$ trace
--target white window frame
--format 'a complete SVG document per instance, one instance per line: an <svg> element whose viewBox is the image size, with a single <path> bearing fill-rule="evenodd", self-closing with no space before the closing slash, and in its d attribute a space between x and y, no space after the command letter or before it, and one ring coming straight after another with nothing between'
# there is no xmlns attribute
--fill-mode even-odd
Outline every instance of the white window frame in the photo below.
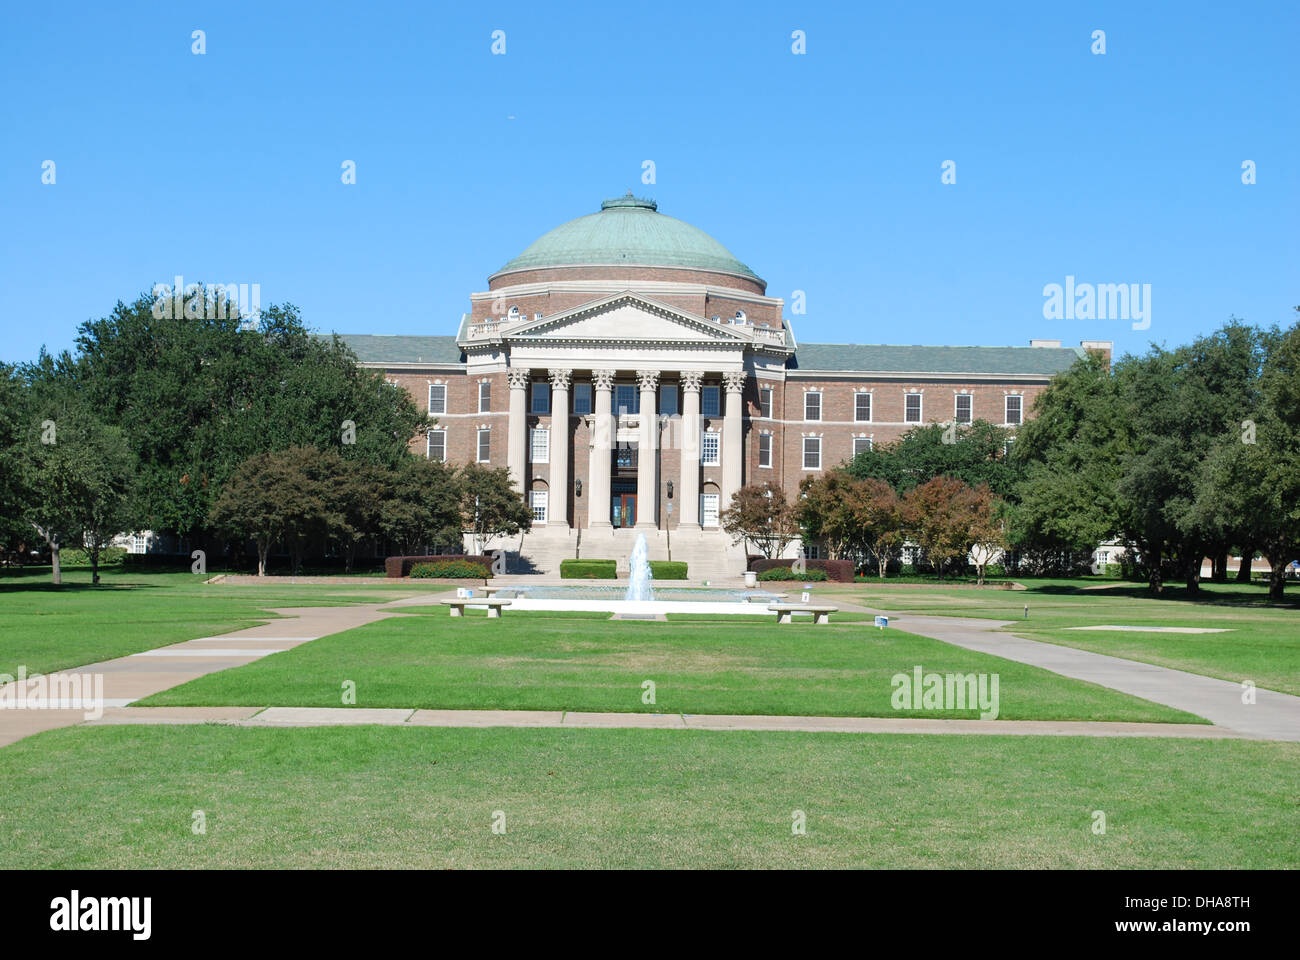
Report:
<svg viewBox="0 0 1300 960"><path fill-rule="evenodd" d="M719 526L720 502L720 493L701 493L700 498L700 510L701 526L710 528Z"/></svg>
<svg viewBox="0 0 1300 960"><path fill-rule="evenodd" d="M490 438L491 432L490 428L481 428L477 430L476 441L476 454L477 462L482 463L486 463L490 462L490 455L491 447ZM485 440L486 440L488 456L483 457Z"/></svg>
<svg viewBox="0 0 1300 960"><path fill-rule="evenodd" d="M758 467L772 469L772 434L765 434L758 434Z"/></svg>
<svg viewBox="0 0 1300 960"><path fill-rule="evenodd" d="M428 395L428 414L445 414L447 411L447 384L429 384ZM435 409L435 390L440 397L439 404Z"/></svg>
<svg viewBox="0 0 1300 960"><path fill-rule="evenodd" d="M700 461L702 466L720 466L721 433L714 430L706 430L701 434ZM710 447L712 447L712 452L710 455Z"/></svg>
<svg viewBox="0 0 1300 960"><path fill-rule="evenodd" d="M923 397L922 393L910 392L905 394L904 399L904 423L920 423L924 422L924 414ZM908 415L908 400L914 396L917 400L917 414L916 419L910 419Z"/></svg>
<svg viewBox="0 0 1300 960"><path fill-rule="evenodd" d="M1009 394L1004 397L1004 425L1017 425L1023 424L1024 407L1023 396L1018 394ZM1017 403L1017 417L1015 421L1010 420L1010 413L1011 401L1014 399Z"/></svg>
<svg viewBox="0 0 1300 960"><path fill-rule="evenodd" d="M573 412L577 415L590 415L593 411L593 400L592 385L587 383L574 384L573 399ZM580 397L583 402L579 403Z"/></svg>
<svg viewBox="0 0 1300 960"><path fill-rule="evenodd" d="M537 523L547 523L549 500L549 490L531 490L529 494L529 505L533 521Z"/></svg>
<svg viewBox="0 0 1300 960"><path fill-rule="evenodd" d="M529 462L542 464L549 463L549 429L544 427L538 427L530 429L529 438ZM541 447L539 458L539 443Z"/></svg>
<svg viewBox="0 0 1300 960"><path fill-rule="evenodd" d="M854 422L871 422L872 416L872 394L868 391L857 391L854 395ZM866 402L866 417L860 416L860 401L864 399Z"/></svg>
<svg viewBox="0 0 1300 960"><path fill-rule="evenodd" d="M491 381L483 381L479 383L478 402L478 412L490 412L491 408Z"/></svg>
<svg viewBox="0 0 1300 960"><path fill-rule="evenodd" d="M852 440L852 454L855 458L860 452L870 452L874 447L873 439L869 437L854 437ZM865 444L862 450L857 449L859 444Z"/></svg>
<svg viewBox="0 0 1300 960"><path fill-rule="evenodd" d="M973 420L973 396L969 394L958 394L954 396L954 423L970 424ZM962 400L967 402L966 418L962 420L960 408Z"/></svg>
<svg viewBox="0 0 1300 960"><path fill-rule="evenodd" d="M822 468L822 438L818 437L804 437L802 444L802 469L806 471L820 471ZM815 444L816 462L816 466L808 466L808 457L810 452L809 445L811 443Z"/></svg>
<svg viewBox="0 0 1300 960"><path fill-rule="evenodd" d="M721 417L721 398L720 387L716 385L706 385L701 388L701 416L706 417Z"/></svg>
<svg viewBox="0 0 1300 960"><path fill-rule="evenodd" d="M550 384L545 381L533 381L530 390L530 414L545 414L551 413L551 399ZM542 402L539 405L539 398Z"/></svg>
<svg viewBox="0 0 1300 960"><path fill-rule="evenodd" d="M759 396L760 416L768 419L772 419L773 401L773 391L771 387L759 387Z"/></svg>
<svg viewBox="0 0 1300 960"><path fill-rule="evenodd" d="M807 422L820 422L822 419L823 407L822 398L822 391L811 390L804 393L804 420ZM809 405L809 400L816 397L816 407L815 416L810 416Z"/></svg>
<svg viewBox="0 0 1300 960"><path fill-rule="evenodd" d="M434 446L433 441L434 434L441 435L442 456L435 462L447 462L447 431L444 429L436 429L434 430L429 430L426 435L426 459L433 460L432 451Z"/></svg>

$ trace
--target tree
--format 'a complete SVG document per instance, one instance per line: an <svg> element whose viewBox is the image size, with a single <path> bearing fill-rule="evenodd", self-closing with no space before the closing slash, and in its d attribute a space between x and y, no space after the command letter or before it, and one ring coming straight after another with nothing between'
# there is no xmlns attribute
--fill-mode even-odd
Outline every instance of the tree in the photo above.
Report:
<svg viewBox="0 0 1300 960"><path fill-rule="evenodd" d="M213 526L233 536L252 539L258 551L258 576L265 576L269 551L276 542L284 541L289 548L293 572L300 571L305 547L313 538L324 538L345 528L344 510L337 492L343 464L337 454L308 447L292 447L286 450L254 455L240 464L218 494L209 518Z"/></svg>
<svg viewBox="0 0 1300 960"><path fill-rule="evenodd" d="M913 537L933 564L941 578L945 564L967 555L973 542L972 518L980 508L980 501L991 496L986 486L980 494L956 478L937 477L908 491L902 498L906 518Z"/></svg>
<svg viewBox="0 0 1300 960"><path fill-rule="evenodd" d="M508 470L503 467L494 468L471 462L463 465L459 471L460 500L462 529L470 533L478 551L484 550L488 541L497 537L512 536L523 530L531 530L532 512L519 491L512 484Z"/></svg>
<svg viewBox="0 0 1300 960"><path fill-rule="evenodd" d="M888 483L878 479L856 480L852 488L853 497L848 503L855 524L861 531L860 538L878 568L879 578L884 579L889 560L895 556L906 540L907 529L902 500Z"/></svg>
<svg viewBox="0 0 1300 960"><path fill-rule="evenodd" d="M461 505L463 497L461 480L453 466L410 455L395 470L386 472L383 478L378 509L377 525L380 532L406 555L417 554L428 546L460 544L462 537Z"/></svg>
<svg viewBox="0 0 1300 960"><path fill-rule="evenodd" d="M24 538L22 516L26 493L24 488L21 452L27 418L25 412L26 394L24 382L15 367L0 362L0 547L9 548Z"/></svg>
<svg viewBox="0 0 1300 960"><path fill-rule="evenodd" d="M884 480L900 494L937 476L947 476L962 480L973 487L986 483L997 495L1012 497L1021 474L1020 463L1007 457L1007 446L1013 432L981 420L966 424L933 424L915 427L896 442L861 452L848 464L848 471L853 477Z"/></svg>
<svg viewBox="0 0 1300 960"><path fill-rule="evenodd" d="M732 538L733 543L752 542L764 557L770 559L781 556L790 543L799 537L800 530L794 506L787 500L783 488L769 481L764 483L742 487L733 494L731 506L719 517L722 527Z"/></svg>
<svg viewBox="0 0 1300 960"><path fill-rule="evenodd" d="M800 486L800 497L796 508L796 516L806 542L819 541L824 544L831 559L840 559L861 554L863 549L862 532L850 506L854 498L851 492L853 485L859 482L845 470L831 470L805 477Z"/></svg>

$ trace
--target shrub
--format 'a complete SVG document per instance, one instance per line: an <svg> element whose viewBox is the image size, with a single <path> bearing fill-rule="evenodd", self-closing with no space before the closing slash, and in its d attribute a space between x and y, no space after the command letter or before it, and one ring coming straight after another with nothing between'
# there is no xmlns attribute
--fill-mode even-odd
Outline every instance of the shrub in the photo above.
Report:
<svg viewBox="0 0 1300 960"><path fill-rule="evenodd" d="M572 558L561 561L560 574L562 579L616 579L616 561L611 559L580 559Z"/></svg>
<svg viewBox="0 0 1300 960"><path fill-rule="evenodd" d="M649 564L653 578L657 580L686 580L688 567L687 563L678 561L650 561Z"/></svg>
<svg viewBox="0 0 1300 960"><path fill-rule="evenodd" d="M1004 564L993 564L991 563L986 566L985 573L986 578L1002 577L1006 576L1006 570Z"/></svg>
<svg viewBox="0 0 1300 960"><path fill-rule="evenodd" d="M88 551L80 548L65 548L60 551L60 560L61 566L89 566L91 562ZM123 565L127 552L125 548L115 547L105 547L100 549L99 562L100 567Z"/></svg>
<svg viewBox="0 0 1300 960"><path fill-rule="evenodd" d="M758 573L757 579L761 581L793 581L820 582L828 580L827 572L823 569L810 568L798 574L790 566L784 567L772 567Z"/></svg>
<svg viewBox="0 0 1300 960"><path fill-rule="evenodd" d="M490 575L490 569L482 564L464 560L445 560L440 561L416 563L411 568L409 576L413 578L428 579L487 579Z"/></svg>
<svg viewBox="0 0 1300 960"><path fill-rule="evenodd" d="M427 555L425 556L390 556L385 559L385 574L387 578L399 578L411 576L413 566L418 563L441 563L453 561L466 561L485 568L486 573L472 575L481 578L491 577L493 558L485 555Z"/></svg>
<svg viewBox="0 0 1300 960"><path fill-rule="evenodd" d="M836 560L824 559L807 559L803 561L806 567L805 573L781 579L800 579L813 580L808 574L815 570L823 572L825 575L822 579L838 582L853 582L855 565L853 561L845 559ZM760 574L770 569L779 568L790 569L795 561L788 559L761 559L753 562L750 569Z"/></svg>
<svg viewBox="0 0 1300 960"><path fill-rule="evenodd" d="M917 571L916 566L913 564L902 564L899 569L899 576L917 576Z"/></svg>
<svg viewBox="0 0 1300 960"><path fill-rule="evenodd" d="M1104 570L1104 576L1112 578L1121 578L1123 575L1123 565L1119 563L1106 563Z"/></svg>

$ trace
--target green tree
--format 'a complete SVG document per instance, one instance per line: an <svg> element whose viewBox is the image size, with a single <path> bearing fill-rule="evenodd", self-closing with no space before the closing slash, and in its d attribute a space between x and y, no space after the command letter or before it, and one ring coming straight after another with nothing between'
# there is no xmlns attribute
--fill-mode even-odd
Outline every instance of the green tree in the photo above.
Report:
<svg viewBox="0 0 1300 960"><path fill-rule="evenodd" d="M798 538L800 530L794 506L787 500L782 486L769 482L745 486L734 493L730 507L722 513L720 520L722 527L732 538L733 543L752 542L764 557L769 559L781 556L790 543Z"/></svg>
<svg viewBox="0 0 1300 960"><path fill-rule="evenodd" d="M377 528L404 555L418 554L427 547L459 545L462 539L462 481L453 466L409 454L397 468L384 474L378 504Z"/></svg>
<svg viewBox="0 0 1300 960"><path fill-rule="evenodd" d="M502 467L494 468L471 462L463 465L458 472L461 500L462 529L471 534L477 551L481 552L492 538L510 536L531 529L532 521L531 511L522 496L512 484L507 469Z"/></svg>

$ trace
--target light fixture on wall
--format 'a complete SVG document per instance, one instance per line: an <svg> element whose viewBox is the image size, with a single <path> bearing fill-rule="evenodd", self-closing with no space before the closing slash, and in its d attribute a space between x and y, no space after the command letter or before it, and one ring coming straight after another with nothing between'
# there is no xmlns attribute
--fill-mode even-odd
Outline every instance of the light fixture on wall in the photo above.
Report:
<svg viewBox="0 0 1300 960"><path fill-rule="evenodd" d="M578 478L575 482L575 496L580 497L582 493L582 480Z"/></svg>
<svg viewBox="0 0 1300 960"><path fill-rule="evenodd" d="M674 494L674 485L672 480L667 481L667 498L671 500Z"/></svg>

